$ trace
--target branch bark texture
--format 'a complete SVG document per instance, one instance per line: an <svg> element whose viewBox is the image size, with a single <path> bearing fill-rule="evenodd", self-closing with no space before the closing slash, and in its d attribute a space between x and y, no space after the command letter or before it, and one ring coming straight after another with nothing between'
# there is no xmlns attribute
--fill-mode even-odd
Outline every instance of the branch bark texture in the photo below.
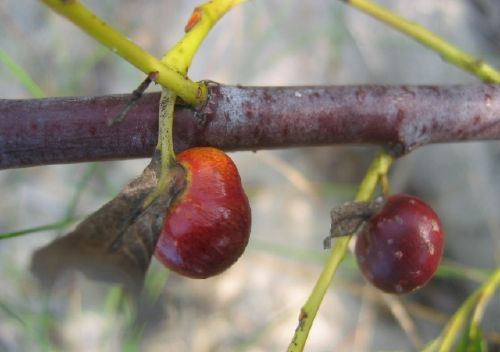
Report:
<svg viewBox="0 0 500 352"><path fill-rule="evenodd" d="M425 144L463 141L500 139L500 87L492 85L458 86L340 86L318 87L245 87L211 84L209 88L209 100L201 110L195 111L188 107L178 106L175 115L174 133L175 149L179 151L194 146L212 146L229 151L337 144L367 144L390 145L403 154ZM0 169L50 164L146 157L151 157L157 141L159 93L152 93L144 96L130 111L125 121L118 126L108 127L108 121L120 111L129 99L129 94L97 97L79 97L24 100L0 100Z"/></svg>

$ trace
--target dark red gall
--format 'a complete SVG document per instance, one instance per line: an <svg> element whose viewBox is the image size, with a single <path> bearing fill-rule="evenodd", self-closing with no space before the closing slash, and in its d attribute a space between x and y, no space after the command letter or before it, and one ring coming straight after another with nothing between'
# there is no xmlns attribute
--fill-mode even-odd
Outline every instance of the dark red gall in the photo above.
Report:
<svg viewBox="0 0 500 352"><path fill-rule="evenodd" d="M431 278L437 269L443 254L444 234L440 220L431 207L421 200L413 196L398 194L389 197L383 206L370 220L357 237L355 248L355 254L359 267L365 278L378 288L389 293L408 293L425 285Z"/></svg>

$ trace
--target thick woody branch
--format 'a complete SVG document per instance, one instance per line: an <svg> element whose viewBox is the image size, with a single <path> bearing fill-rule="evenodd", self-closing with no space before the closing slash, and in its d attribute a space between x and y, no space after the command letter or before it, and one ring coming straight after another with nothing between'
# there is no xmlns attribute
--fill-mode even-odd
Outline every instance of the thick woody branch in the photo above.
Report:
<svg viewBox="0 0 500 352"><path fill-rule="evenodd" d="M180 105L175 111L175 147L177 151L193 146L210 145L226 150L250 150L335 144L368 144L389 145L404 153L425 144L463 141L500 139L500 87L491 85L461 86L342 86L320 87L241 87L212 84L210 88L209 101L200 112ZM0 100L0 169L50 164L145 157L151 157L157 141L157 129L159 92L144 96L130 111L126 120L118 126L108 127L108 121L119 112L129 99L128 94L90 98L81 97L28 100Z"/></svg>

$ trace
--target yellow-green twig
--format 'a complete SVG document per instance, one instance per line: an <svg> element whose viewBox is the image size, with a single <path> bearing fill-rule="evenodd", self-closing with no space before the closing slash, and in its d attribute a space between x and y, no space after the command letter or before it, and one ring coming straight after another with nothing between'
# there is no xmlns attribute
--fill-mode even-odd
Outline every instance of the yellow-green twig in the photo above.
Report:
<svg viewBox="0 0 500 352"><path fill-rule="evenodd" d="M203 103L207 96L207 88L205 84L192 81L188 79L184 75L169 67L143 49L98 17L89 9L77 0L68 1L54 0L41 0L47 5L57 12L70 20L87 33L117 54L145 73L158 72L157 82L161 85L173 91L182 98L185 102L197 105Z"/></svg>
<svg viewBox="0 0 500 352"><path fill-rule="evenodd" d="M207 35L216 22L232 8L246 0L215 0L203 4L195 8L186 28L187 33L184 36L175 46L166 53L161 62L183 75L186 75L196 52ZM173 136L173 117L174 105L177 94L173 91L164 88L161 95L159 113L159 135L157 149L162 151L162 169L168 167L175 158L172 136Z"/></svg>
<svg viewBox="0 0 500 352"><path fill-rule="evenodd" d="M159 127L158 144L156 149L162 151L161 158L162 172L170 166L175 160L175 155L173 145L173 120L176 95L167 89L163 89L160 99L159 108Z"/></svg>
<svg viewBox="0 0 500 352"><path fill-rule="evenodd" d="M437 53L445 60L475 75L486 82L495 83L500 83L500 72L487 63L457 48L425 28L393 13L387 9L368 0L342 0L352 6L387 24L397 30L413 38L422 44L428 47Z"/></svg>
<svg viewBox="0 0 500 352"><path fill-rule="evenodd" d="M315 317L325 294L335 274L347 251L349 242L352 236L345 236L337 239L325 266L322 271L311 294L302 309L299 319L299 323L292 340L288 348L288 352L295 352L302 351L304 347ZM358 201L367 201L372 197L381 176L386 175L394 158L387 153L381 152L374 160L360 186L355 199Z"/></svg>
<svg viewBox="0 0 500 352"><path fill-rule="evenodd" d="M196 8L188 22L185 35L162 59L162 63L173 69L182 75L186 75L193 58L201 44L211 29L220 18L235 6L245 0L214 0L203 4ZM160 99L159 110L159 130L158 143L156 149L160 151L161 155L161 169L160 176L157 187L147 198L144 203L144 207L147 207L156 197L164 192L169 186L171 182L170 168L175 164L175 154L173 146L173 126L175 102L177 95L175 91L163 87Z"/></svg>
<svg viewBox="0 0 500 352"><path fill-rule="evenodd" d="M217 1L210 1L201 5L195 9L186 27L187 32L183 38L161 59L161 61L181 73L186 74L194 56L207 34L220 18L226 14L232 8L247 0L219 0Z"/></svg>
<svg viewBox="0 0 500 352"><path fill-rule="evenodd" d="M171 49L167 53L161 60L166 65L182 75L186 75L193 58L201 44L215 23L232 8L246 0L213 0L196 7L186 27L186 33L182 39ZM161 94L159 112L159 135L157 149L161 151L162 170L166 169L175 159L173 144L173 116L175 99L178 94L175 90L171 90L164 88Z"/></svg>

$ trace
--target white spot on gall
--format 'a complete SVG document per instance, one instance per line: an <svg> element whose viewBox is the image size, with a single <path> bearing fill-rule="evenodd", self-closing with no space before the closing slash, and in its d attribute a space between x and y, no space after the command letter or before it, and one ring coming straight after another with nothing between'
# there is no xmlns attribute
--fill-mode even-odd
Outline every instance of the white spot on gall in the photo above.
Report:
<svg viewBox="0 0 500 352"><path fill-rule="evenodd" d="M440 231L439 224L438 225L437 221L433 221L431 222L432 226L432 230L436 232L439 232Z"/></svg>
<svg viewBox="0 0 500 352"><path fill-rule="evenodd" d="M227 246L227 245L229 242L229 238L225 237L222 238L217 241L217 247L223 247Z"/></svg>
<svg viewBox="0 0 500 352"><path fill-rule="evenodd" d="M427 247L428 251L431 256L435 254L435 249L430 237L431 236L430 231L426 230L428 229L423 229L421 232L421 237Z"/></svg>

